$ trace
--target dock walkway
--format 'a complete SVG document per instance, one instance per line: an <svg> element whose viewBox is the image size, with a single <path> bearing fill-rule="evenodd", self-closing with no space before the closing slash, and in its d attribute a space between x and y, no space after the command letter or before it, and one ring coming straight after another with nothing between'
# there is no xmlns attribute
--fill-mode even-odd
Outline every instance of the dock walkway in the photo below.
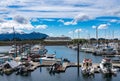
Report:
<svg viewBox="0 0 120 81"><path fill-rule="evenodd" d="M38 62L31 62L32 66L28 69L31 71L35 70L37 67L48 67L53 65L55 63L53 62L44 62L41 64ZM65 72L67 68L72 67L78 67L77 63L73 63L65 62L61 65L63 66L60 66L57 70L60 72ZM98 68L99 67L99 63L93 63L93 66L94 68ZM118 63L113 63L114 68L115 67L120 68L120 64ZM81 67L82 63L81 64L80 62L79 67Z"/></svg>

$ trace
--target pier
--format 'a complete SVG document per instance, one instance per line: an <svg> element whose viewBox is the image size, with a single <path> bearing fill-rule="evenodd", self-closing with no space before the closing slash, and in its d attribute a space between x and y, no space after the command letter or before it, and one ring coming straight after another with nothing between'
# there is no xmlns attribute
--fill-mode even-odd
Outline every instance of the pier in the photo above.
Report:
<svg viewBox="0 0 120 81"><path fill-rule="evenodd" d="M36 68L41 67L49 67L53 65L55 63L53 62L45 62L41 64L38 62L31 62L32 66L29 68L27 69L30 71L34 71ZM78 64L76 63L71 63L65 62L61 65L63 66L61 66L56 70L59 72L65 72L67 68L74 67L78 67ZM113 67L120 68L120 64L118 63L113 63ZM96 68L100 67L99 66L99 63L93 63L93 67ZM82 63L79 63L79 67L83 66L82 65Z"/></svg>

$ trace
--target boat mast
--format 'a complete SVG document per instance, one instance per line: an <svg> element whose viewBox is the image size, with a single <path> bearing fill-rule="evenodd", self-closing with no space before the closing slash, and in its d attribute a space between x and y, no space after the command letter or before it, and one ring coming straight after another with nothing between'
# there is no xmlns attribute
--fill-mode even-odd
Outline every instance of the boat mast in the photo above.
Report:
<svg viewBox="0 0 120 81"><path fill-rule="evenodd" d="M96 27L96 36L97 46L98 44L98 27Z"/></svg>
<svg viewBox="0 0 120 81"><path fill-rule="evenodd" d="M15 55L14 53L15 57L17 57L17 48L15 35L15 29L13 25L13 44L15 44Z"/></svg>
<svg viewBox="0 0 120 81"><path fill-rule="evenodd" d="M78 29L78 38L77 51L77 63L78 69L77 67L78 71L78 78L79 76L79 62L80 64L79 60L80 56L79 58L79 46L80 40L79 42L80 36L80 31Z"/></svg>
<svg viewBox="0 0 120 81"><path fill-rule="evenodd" d="M73 34L73 46L74 44L74 31L72 32Z"/></svg>

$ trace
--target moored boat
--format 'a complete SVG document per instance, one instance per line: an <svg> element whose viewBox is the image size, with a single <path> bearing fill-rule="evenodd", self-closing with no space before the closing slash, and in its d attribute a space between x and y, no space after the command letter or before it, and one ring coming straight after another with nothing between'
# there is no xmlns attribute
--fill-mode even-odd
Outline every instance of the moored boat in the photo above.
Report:
<svg viewBox="0 0 120 81"><path fill-rule="evenodd" d="M112 62L111 59L107 58L106 58L102 59L102 60L100 64L100 68L102 73L105 74L110 74L108 75L116 74L117 70L118 69L113 68Z"/></svg>
<svg viewBox="0 0 120 81"><path fill-rule="evenodd" d="M94 67L92 65L92 60L90 59L86 59L86 57L83 61L83 63L81 69L83 75L93 75L94 73Z"/></svg>

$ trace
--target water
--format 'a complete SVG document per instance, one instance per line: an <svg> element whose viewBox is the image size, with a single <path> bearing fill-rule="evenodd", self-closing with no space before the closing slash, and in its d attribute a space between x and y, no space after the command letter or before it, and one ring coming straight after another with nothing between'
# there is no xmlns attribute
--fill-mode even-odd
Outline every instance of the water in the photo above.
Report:
<svg viewBox="0 0 120 81"><path fill-rule="evenodd" d="M34 71L29 74L29 76L25 77L26 76L15 75L15 73L12 74L8 76L6 75L0 76L0 81L120 81L120 74L118 71L117 76L107 77L105 77L100 73L94 75L96 76L92 77L83 77L81 73L81 71L78 77L78 72L76 71L78 71L76 67L67 68L66 72L53 75L54 74L49 74L49 73L46 68L47 67L41 67L43 68L38 68ZM77 54L77 52L68 48L64 46L46 46L47 50L48 48L48 53L51 53L49 54L56 52L57 57L60 58L67 58L72 62L76 62ZM99 63L101 61L102 57L96 56L91 55L93 54L88 54L80 52L80 62L85 58L92 58L93 62L95 62Z"/></svg>
<svg viewBox="0 0 120 81"><path fill-rule="evenodd" d="M11 47L12 46L0 46L0 53L8 52Z"/></svg>

